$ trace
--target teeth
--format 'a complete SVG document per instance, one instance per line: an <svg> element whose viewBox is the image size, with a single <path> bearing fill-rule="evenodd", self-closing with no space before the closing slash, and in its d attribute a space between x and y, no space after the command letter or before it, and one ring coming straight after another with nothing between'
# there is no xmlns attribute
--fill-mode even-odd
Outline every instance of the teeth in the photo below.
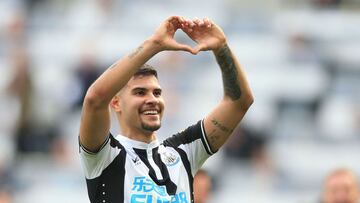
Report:
<svg viewBox="0 0 360 203"><path fill-rule="evenodd" d="M158 113L156 110L148 110L150 111L145 111L144 114L147 115L154 115Z"/></svg>

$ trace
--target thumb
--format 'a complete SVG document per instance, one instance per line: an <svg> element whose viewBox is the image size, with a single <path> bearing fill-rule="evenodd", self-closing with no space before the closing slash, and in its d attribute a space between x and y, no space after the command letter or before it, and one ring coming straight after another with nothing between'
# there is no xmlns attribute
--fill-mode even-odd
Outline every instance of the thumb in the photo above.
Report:
<svg viewBox="0 0 360 203"><path fill-rule="evenodd" d="M176 42L174 48L176 48L176 50L180 50L190 52L190 53L195 55L199 52L194 51L196 50L191 47L187 45L181 44Z"/></svg>
<svg viewBox="0 0 360 203"><path fill-rule="evenodd" d="M195 52L197 53L201 51L205 51L207 46L204 44L198 44L194 49Z"/></svg>

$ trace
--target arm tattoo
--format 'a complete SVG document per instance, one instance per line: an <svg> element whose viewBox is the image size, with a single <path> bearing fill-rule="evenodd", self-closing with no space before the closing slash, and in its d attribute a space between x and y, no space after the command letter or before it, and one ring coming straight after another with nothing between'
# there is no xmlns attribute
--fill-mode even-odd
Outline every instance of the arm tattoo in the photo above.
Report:
<svg viewBox="0 0 360 203"><path fill-rule="evenodd" d="M215 126L221 130L222 131L226 133L231 133L233 130L225 126L218 121L214 119L211 120L211 121L214 125Z"/></svg>
<svg viewBox="0 0 360 203"><path fill-rule="evenodd" d="M224 45L216 55L216 59L221 68L224 90L225 94L230 97L233 101L239 99L241 95L241 91L238 79L238 71L229 48L227 45Z"/></svg>
<svg viewBox="0 0 360 203"><path fill-rule="evenodd" d="M220 136L216 134L216 129L215 129L210 133L209 134L208 138L211 146L217 145L216 144L220 138Z"/></svg>
<svg viewBox="0 0 360 203"><path fill-rule="evenodd" d="M143 48L143 46L139 46L138 48L131 53L130 52L129 57L130 59L137 55Z"/></svg>

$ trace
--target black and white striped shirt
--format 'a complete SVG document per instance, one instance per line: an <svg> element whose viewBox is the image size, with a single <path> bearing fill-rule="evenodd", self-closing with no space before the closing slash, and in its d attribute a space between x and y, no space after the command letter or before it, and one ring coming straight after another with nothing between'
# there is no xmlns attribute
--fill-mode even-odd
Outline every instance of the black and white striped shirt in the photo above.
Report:
<svg viewBox="0 0 360 203"><path fill-rule="evenodd" d="M80 147L80 154L82 163L85 173L89 198L92 203L189 203L193 203L193 176L209 156L213 154L208 144L203 125L203 121L200 121L196 124L189 127L181 133L176 134L160 143L156 140L150 143L145 143L133 140L121 135L113 137L111 133L99 152L95 154L90 152L83 147Z"/></svg>

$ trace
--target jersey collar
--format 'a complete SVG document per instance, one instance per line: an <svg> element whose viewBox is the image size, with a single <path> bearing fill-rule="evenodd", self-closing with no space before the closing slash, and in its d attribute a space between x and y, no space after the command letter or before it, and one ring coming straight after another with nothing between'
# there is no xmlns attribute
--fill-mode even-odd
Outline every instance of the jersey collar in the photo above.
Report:
<svg viewBox="0 0 360 203"><path fill-rule="evenodd" d="M119 134L116 138L125 148L130 148L147 149L152 149L158 147L160 144L158 140L159 139L156 139L153 141L149 143L147 143L131 139L123 135Z"/></svg>

